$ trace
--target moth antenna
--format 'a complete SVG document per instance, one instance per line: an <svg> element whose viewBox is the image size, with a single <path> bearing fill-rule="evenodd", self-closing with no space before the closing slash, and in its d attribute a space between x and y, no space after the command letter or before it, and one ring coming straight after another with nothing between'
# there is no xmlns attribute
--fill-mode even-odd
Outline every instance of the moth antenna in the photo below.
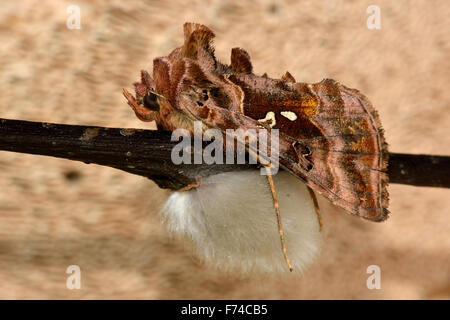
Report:
<svg viewBox="0 0 450 320"><path fill-rule="evenodd" d="M322 229L323 224L320 212L320 209L316 195L312 189L308 186L307 187L314 204L316 214L317 214L318 217L320 232Z"/></svg>
<svg viewBox="0 0 450 320"><path fill-rule="evenodd" d="M160 94L153 90L149 90L147 91L157 96L166 100L168 100L166 97Z"/></svg>
<svg viewBox="0 0 450 320"><path fill-rule="evenodd" d="M272 175L270 169L270 165L265 167L269 184L271 191L273 199L273 202L276 214L278 226L282 249L286 262L291 273L293 269L288 256L286 246L284 235L283 227L282 226L278 199Z"/></svg>

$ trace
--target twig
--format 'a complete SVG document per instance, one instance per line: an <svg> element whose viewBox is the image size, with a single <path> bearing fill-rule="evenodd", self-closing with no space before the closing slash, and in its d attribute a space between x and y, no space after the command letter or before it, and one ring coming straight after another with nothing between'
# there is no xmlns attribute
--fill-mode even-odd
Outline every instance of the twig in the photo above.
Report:
<svg viewBox="0 0 450 320"><path fill-rule="evenodd" d="M450 188L450 156L444 156L427 155L417 154L410 154L390 153L389 165L388 170L390 183L404 184L418 186L426 186L435 187Z"/></svg>
<svg viewBox="0 0 450 320"><path fill-rule="evenodd" d="M131 129L55 124L17 120L0 119L0 150L57 157L112 167L152 179L162 188L179 189L195 183L199 178L223 172L245 170L256 166L252 165L200 164L188 164L174 165L171 159L172 149L179 141L171 141L169 132L150 130ZM395 183L412 185L450 188L450 157L444 156L402 154L390 153L389 170L390 183Z"/></svg>

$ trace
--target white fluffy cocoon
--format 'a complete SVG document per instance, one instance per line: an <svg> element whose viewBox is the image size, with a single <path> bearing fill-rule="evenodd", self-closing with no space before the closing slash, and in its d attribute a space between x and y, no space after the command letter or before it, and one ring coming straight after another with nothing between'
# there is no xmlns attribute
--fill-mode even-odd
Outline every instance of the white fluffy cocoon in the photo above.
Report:
<svg viewBox="0 0 450 320"><path fill-rule="evenodd" d="M166 201L163 212L169 231L193 241L201 257L207 262L227 271L284 273L289 271L283 255L273 202L266 176L260 175L259 170L252 170L219 174L203 179L200 187L187 191L173 192ZM273 177L279 199L281 218L285 236L288 255L295 271L303 271L314 259L320 250L321 242L320 228L313 202L305 184L287 172L280 172Z"/></svg>

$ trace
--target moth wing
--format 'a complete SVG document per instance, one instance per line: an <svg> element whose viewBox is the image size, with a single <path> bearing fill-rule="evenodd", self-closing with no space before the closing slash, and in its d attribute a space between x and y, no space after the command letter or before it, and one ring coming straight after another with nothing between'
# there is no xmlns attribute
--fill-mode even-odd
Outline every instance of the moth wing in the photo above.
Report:
<svg viewBox="0 0 450 320"><path fill-rule="evenodd" d="M388 180L387 170L388 160L387 144L385 143L383 133L377 113L365 96L356 90L347 88L333 80L326 79L309 87L319 101L316 105L311 104L311 108L304 108L297 111L301 122L311 129L296 137L288 137L299 142L299 146L307 149L303 156L312 165L307 172L294 161L292 155L280 155L280 162L290 171L305 180L308 185L342 208L353 214L372 221L381 221L386 219L388 215L388 194L387 190Z"/></svg>
<svg viewBox="0 0 450 320"><path fill-rule="evenodd" d="M357 91L339 85L340 95L343 99L341 105L334 101L325 99L334 99L339 95L335 92L333 96L327 92L327 86L320 82L317 89L321 98L320 111L312 115L305 108L303 116L309 119L315 127L323 131L321 135L294 137L288 135L281 129L279 136L279 165L302 180L315 191L319 192L333 203L354 215L374 221L381 221L387 218L388 195L387 190L388 177L386 172L387 168L387 151L377 114L365 97ZM270 127L257 120L240 113L219 107L203 106L201 112L196 111L197 119L203 122L207 127L218 128L225 133L227 129L252 129L265 128L270 132ZM358 124L364 128L357 132L351 133ZM330 121L339 121L341 125L330 125ZM333 81L332 85L333 89L337 89L337 83ZM239 141L249 148L249 144L244 141ZM370 130L365 127L370 125Z"/></svg>

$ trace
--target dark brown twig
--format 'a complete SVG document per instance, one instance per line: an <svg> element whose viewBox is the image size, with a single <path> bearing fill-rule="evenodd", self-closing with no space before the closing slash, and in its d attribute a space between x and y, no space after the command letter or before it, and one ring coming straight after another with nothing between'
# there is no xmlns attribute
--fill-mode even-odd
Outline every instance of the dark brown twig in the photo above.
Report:
<svg viewBox="0 0 450 320"><path fill-rule="evenodd" d="M57 157L112 167L152 179L162 188L179 189L188 185L196 183L199 178L223 172L243 170L255 167L250 165L198 164L191 164L174 165L171 160L172 148L179 142L170 140L171 133L151 130L127 129L55 124L17 120L0 119L0 150ZM395 183L412 185L450 188L450 157L444 156L402 154L390 153L389 170L390 183Z"/></svg>
<svg viewBox="0 0 450 320"><path fill-rule="evenodd" d="M404 184L418 186L426 186L435 187L450 188L450 156L444 156L427 155L417 154L409 154L391 153L390 155L388 171L390 183Z"/></svg>

